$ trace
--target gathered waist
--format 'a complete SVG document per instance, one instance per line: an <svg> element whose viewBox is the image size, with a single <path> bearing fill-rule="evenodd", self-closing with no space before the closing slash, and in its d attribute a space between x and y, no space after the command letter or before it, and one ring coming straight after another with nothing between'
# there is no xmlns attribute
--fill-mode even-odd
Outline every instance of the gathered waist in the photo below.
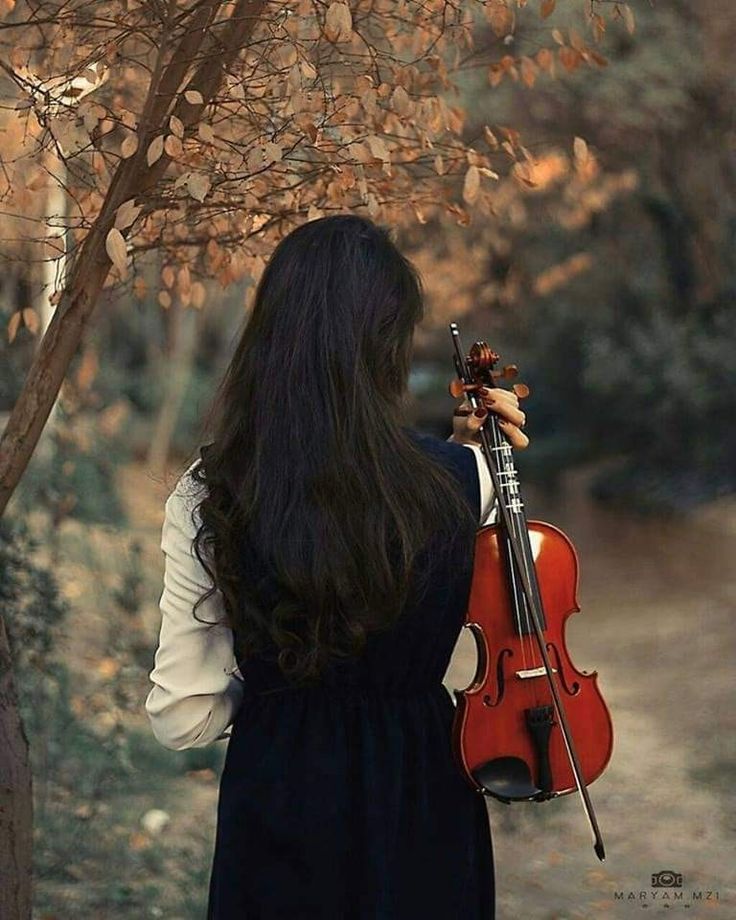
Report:
<svg viewBox="0 0 736 920"><path fill-rule="evenodd" d="M261 682L251 682L246 675L243 681L244 696L251 699L291 699L295 698L341 700L346 702L375 701L379 700L396 701L414 699L425 697L445 697L449 699L449 692L442 682L411 684L400 686L383 685L372 682L354 683L322 683L310 685L292 685L283 683L274 685L266 685Z"/></svg>

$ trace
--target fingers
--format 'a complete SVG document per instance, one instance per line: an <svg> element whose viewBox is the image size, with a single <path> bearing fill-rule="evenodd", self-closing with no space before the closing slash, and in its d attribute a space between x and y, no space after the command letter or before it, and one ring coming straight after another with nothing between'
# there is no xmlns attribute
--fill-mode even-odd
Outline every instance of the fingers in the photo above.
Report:
<svg viewBox="0 0 736 920"><path fill-rule="evenodd" d="M487 417L487 411L481 408L474 411L472 406L466 397L458 406L456 410L462 410L468 414L453 415L453 440L460 442L476 443L480 442L479 430L483 424ZM481 412L480 416L475 414L475 412Z"/></svg>
<svg viewBox="0 0 736 920"><path fill-rule="evenodd" d="M517 427L523 427L526 422L526 414L519 409L519 398L511 391L500 388L481 388L478 393L485 406Z"/></svg>
<svg viewBox="0 0 736 920"><path fill-rule="evenodd" d="M502 419L498 421L500 427L514 449L523 450L529 445L529 437L517 427L508 421Z"/></svg>
<svg viewBox="0 0 736 920"><path fill-rule="evenodd" d="M453 416L453 439L460 442L479 443L480 439L478 432L486 420L488 411L493 411L499 418L499 426L513 448L523 450L529 445L529 437L520 429L526 424L526 415L519 407L519 398L513 391L500 388L480 388L476 394L481 403L481 407L474 411L467 395L456 408L466 414ZM478 411L482 415L475 415Z"/></svg>

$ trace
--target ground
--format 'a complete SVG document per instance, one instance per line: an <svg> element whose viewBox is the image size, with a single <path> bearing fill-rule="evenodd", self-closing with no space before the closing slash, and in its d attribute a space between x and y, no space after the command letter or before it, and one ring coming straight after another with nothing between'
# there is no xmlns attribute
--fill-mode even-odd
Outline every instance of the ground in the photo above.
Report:
<svg viewBox="0 0 736 920"><path fill-rule="evenodd" d="M576 546L580 558L579 612L570 619L567 644L577 668L598 671L601 691L613 715L615 751L607 771L589 788L608 850L605 864L597 861L577 797L569 796L544 804L488 804L496 857L498 920L588 920L611 917L633 918L675 910L690 918L735 916L733 878L733 750L732 663L734 656L733 612L736 605L736 501L722 500L689 519L641 519L626 510L603 510L586 499L587 471L570 474L555 497L527 489L529 516L549 521L564 529ZM121 468L119 482L133 528L124 534L69 522L63 528L56 573L74 608L58 650L74 675L73 709L103 738L120 731L134 740L125 748L130 763L96 795L36 778L36 795L44 788L49 813L75 816L58 820L56 834L78 821L77 843L51 861L44 849L45 870L37 885L38 919L59 920L75 917L193 920L203 917L214 830L218 774L225 748L222 742L196 752L167 752L151 740L143 707L158 625L162 564L159 542L166 485L154 481L139 464ZM141 542L144 603L139 615L125 619L108 597L119 578L123 549L133 536ZM462 636L446 682L462 687L472 672L472 643ZM666 869L683 874L683 889L651 888L651 875ZM155 807L168 813L169 822L158 835L141 826L143 816ZM684 899L665 898L681 890ZM59 801L72 797L74 809Z"/></svg>

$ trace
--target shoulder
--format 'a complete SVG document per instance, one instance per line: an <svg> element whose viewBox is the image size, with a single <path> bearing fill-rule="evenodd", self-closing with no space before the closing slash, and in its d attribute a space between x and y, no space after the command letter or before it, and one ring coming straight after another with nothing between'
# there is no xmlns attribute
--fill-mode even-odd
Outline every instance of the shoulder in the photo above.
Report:
<svg viewBox="0 0 736 920"><path fill-rule="evenodd" d="M166 519L173 521L183 528L193 533L199 528L201 521L198 510L199 506L206 492L206 485L196 477L195 471L199 466L201 461L198 456L184 471L179 477L173 489L168 496L165 503L165 511Z"/></svg>
<svg viewBox="0 0 736 920"><path fill-rule="evenodd" d="M430 433L410 428L404 429L412 440L422 449L458 472L471 477L477 472L477 461L474 446L446 440Z"/></svg>

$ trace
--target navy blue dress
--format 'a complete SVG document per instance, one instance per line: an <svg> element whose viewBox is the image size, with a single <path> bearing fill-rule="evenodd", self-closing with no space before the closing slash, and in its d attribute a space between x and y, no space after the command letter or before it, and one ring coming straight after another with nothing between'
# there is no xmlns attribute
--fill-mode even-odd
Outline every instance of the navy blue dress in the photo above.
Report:
<svg viewBox="0 0 736 920"><path fill-rule="evenodd" d="M363 657L330 670L319 687L289 688L271 660L250 658L240 664L247 692L234 722L220 782L215 846L209 891L207 920L493 920L495 900L491 839L484 797L467 784L454 760L450 741L454 704L442 682L465 615L472 571L473 533L456 536L445 559L438 565L430 552L424 555L430 578L423 597L413 599L392 631L370 634ZM418 444L455 476L479 519L480 487L475 454L466 448L407 428Z"/></svg>

